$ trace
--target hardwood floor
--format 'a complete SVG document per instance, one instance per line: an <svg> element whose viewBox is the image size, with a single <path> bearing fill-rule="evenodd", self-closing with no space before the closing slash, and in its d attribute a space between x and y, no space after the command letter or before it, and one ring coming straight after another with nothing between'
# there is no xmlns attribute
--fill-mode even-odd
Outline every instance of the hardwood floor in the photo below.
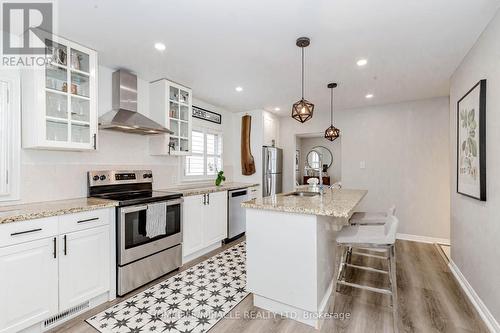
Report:
<svg viewBox="0 0 500 333"><path fill-rule="evenodd" d="M399 307L399 332L489 332L458 284L434 245L429 244L398 240L396 246L396 257ZM393 327L389 296L378 294L363 290L342 286L336 297L334 309L330 309L331 313L349 314L349 318L341 319L326 319L320 331L289 319L271 315L267 312L253 306L253 296L249 295L224 318L211 329L209 333L252 332L298 333L329 332L392 332ZM59 332L97 332L84 320L122 300L118 300L104 304L75 318L64 324L51 330L52 333ZM349 280L378 287L388 287L387 275L359 270L349 269L346 274ZM379 259L352 254L353 264L369 265L376 268L387 269L386 264ZM231 243L185 266L183 270L235 244ZM158 282L158 280L140 289L137 293Z"/></svg>

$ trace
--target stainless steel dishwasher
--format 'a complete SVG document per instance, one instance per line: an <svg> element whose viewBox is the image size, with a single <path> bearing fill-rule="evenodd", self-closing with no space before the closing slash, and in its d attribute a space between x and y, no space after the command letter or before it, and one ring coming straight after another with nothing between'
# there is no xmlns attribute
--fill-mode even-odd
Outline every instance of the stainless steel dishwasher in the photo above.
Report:
<svg viewBox="0 0 500 333"><path fill-rule="evenodd" d="M248 200L248 188L241 189L228 191L228 239L231 240L240 236L244 234L246 230L246 214L245 209L241 207L241 203Z"/></svg>

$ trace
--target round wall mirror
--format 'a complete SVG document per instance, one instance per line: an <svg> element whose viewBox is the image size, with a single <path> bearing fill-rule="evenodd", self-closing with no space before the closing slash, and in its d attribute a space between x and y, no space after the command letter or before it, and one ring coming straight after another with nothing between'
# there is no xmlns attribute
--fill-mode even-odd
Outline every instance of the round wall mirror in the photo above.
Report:
<svg viewBox="0 0 500 333"><path fill-rule="evenodd" d="M333 155L329 149L325 147L321 146L318 146L314 147L309 151L307 155L307 159L306 159L308 167L317 169L321 166L325 165L326 163L328 169L332 164L333 162ZM321 163L322 165L319 164Z"/></svg>

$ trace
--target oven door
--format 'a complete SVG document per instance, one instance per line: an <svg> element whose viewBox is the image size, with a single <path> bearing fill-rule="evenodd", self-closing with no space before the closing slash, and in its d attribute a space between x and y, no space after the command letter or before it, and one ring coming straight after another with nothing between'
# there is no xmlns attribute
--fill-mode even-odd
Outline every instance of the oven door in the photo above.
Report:
<svg viewBox="0 0 500 333"><path fill-rule="evenodd" d="M117 227L118 237L117 241L118 249L118 265L122 266L179 244L182 242L182 206L183 198L179 199L166 201L166 227L164 233L152 238L146 235L147 214L148 204L131 206L118 208L118 220Z"/></svg>

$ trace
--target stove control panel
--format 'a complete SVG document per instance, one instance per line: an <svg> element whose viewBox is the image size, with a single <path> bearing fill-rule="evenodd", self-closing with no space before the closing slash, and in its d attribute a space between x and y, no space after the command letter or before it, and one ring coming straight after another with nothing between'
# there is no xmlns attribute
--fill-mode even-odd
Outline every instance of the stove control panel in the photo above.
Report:
<svg viewBox="0 0 500 333"><path fill-rule="evenodd" d="M117 181L124 180L135 180L136 178L136 174L134 173L116 173L115 176L115 180L119 180Z"/></svg>
<svg viewBox="0 0 500 333"><path fill-rule="evenodd" d="M108 170L106 171L92 171L88 172L88 178L89 186L117 185L120 184L145 183L153 183L153 175L151 170L128 170L112 171Z"/></svg>

